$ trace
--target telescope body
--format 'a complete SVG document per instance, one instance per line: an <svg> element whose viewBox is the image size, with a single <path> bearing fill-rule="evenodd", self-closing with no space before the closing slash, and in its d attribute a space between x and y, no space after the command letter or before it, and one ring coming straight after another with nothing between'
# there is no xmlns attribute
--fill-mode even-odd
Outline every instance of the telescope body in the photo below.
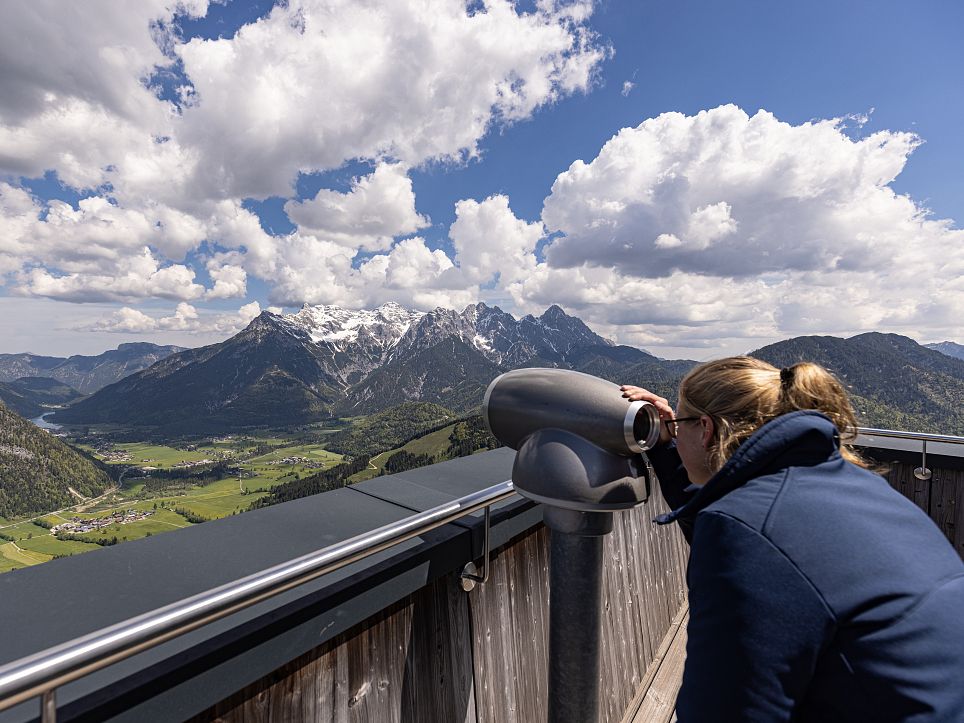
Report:
<svg viewBox="0 0 964 723"><path fill-rule="evenodd" d="M628 403L617 385L597 377L575 371L545 368L528 368L514 370L501 375L490 383L483 401L483 415L492 434L504 444L517 451L529 435L541 429L557 429L570 432L612 453L622 456L634 455L651 448L659 441L659 413L651 403L640 401Z"/></svg>
<svg viewBox="0 0 964 723"><path fill-rule="evenodd" d="M543 519L551 532L550 573L550 621L548 707L550 723L585 723L598 720L599 650L603 537L613 530L612 513L637 506L648 499L652 472L643 452L659 442L660 422L657 409L646 401L629 402L615 384L587 374L561 369L532 368L509 371L491 382L483 400L483 415L491 434L516 452L511 478L518 493L544 505Z"/></svg>

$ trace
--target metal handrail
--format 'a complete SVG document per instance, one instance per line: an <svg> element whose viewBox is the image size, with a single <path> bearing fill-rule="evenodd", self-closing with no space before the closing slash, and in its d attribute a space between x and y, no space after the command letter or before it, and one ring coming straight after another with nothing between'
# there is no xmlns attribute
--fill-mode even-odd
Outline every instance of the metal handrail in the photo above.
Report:
<svg viewBox="0 0 964 723"><path fill-rule="evenodd" d="M915 441L948 443L955 444L964 444L964 437L926 433L916 433L893 430L870 428L858 428L857 432L862 435L904 439Z"/></svg>
<svg viewBox="0 0 964 723"><path fill-rule="evenodd" d="M913 474L918 480L925 481L931 480L933 476L932 470L927 467L927 446L928 442L955 444L964 444L964 437L926 433L916 433L893 430L869 428L858 428L858 434L871 437L893 438L921 442L921 465L913 470ZM930 515L930 499L928 495L928 514Z"/></svg>
<svg viewBox="0 0 964 723"><path fill-rule="evenodd" d="M488 507L513 495L515 490L511 481L506 481L455 500L198 594L36 653L0 667L0 711L35 697L43 696L44 721L53 717L48 711L55 708L53 690L83 676L258 603L316 578L461 518L477 510Z"/></svg>

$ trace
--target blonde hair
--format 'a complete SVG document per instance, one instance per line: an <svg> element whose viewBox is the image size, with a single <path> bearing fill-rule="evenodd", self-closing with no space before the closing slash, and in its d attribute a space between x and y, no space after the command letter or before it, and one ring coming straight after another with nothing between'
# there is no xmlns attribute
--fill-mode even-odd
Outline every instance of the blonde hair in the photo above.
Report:
<svg viewBox="0 0 964 723"><path fill-rule="evenodd" d="M738 356L708 362L693 369L682 379L679 390L678 416L710 416L714 421L714 437L708 448L710 454L708 463L712 472L718 471L740 445L762 426L776 417L797 410L816 410L831 418L841 435L841 453L845 459L861 466L868 466L850 446L857 433L856 417L848 395L843 386L828 370L815 363L800 362L781 370L763 361L747 356Z"/></svg>

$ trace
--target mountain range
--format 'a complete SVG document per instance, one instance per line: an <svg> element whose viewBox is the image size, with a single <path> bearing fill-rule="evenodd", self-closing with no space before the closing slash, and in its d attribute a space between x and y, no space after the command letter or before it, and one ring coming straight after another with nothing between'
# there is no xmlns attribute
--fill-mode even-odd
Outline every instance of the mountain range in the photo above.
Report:
<svg viewBox="0 0 964 723"><path fill-rule="evenodd" d="M90 394L128 375L142 370L173 353L183 351L183 347L173 346L159 346L151 343L139 342L120 344L117 349L94 356L75 355L68 358L43 356L29 353L13 354L0 354L0 382L12 382L25 377L40 377L54 379L75 389L84 394Z"/></svg>
<svg viewBox="0 0 964 723"><path fill-rule="evenodd" d="M906 336L871 332L844 339L828 336L806 336L783 341L754 351L751 355L781 367L803 360L814 361L833 371L849 390L861 426L964 435L964 360L918 344Z"/></svg>
<svg viewBox="0 0 964 723"><path fill-rule="evenodd" d="M48 377L25 377L9 382L0 382L0 401L21 416L32 418L39 416L55 408L67 405L84 396L74 388Z"/></svg>
<svg viewBox="0 0 964 723"><path fill-rule="evenodd" d="M307 306L289 316L264 312L238 334L218 344L176 352L53 415L54 422L72 424L108 423L153 428L163 433L205 433L247 426L285 426L374 413L408 402L428 402L462 415L479 407L485 387L497 375L514 367L543 366L574 369L619 382L640 384L674 400L679 379L695 362L684 360L663 360L634 347L617 345L592 331L584 322L553 305L540 315L520 318L481 303L458 310L439 308L425 314L388 303L374 310L352 311L333 306ZM750 352L781 367L803 358L819 362L838 374L852 392L862 425L964 434L964 361L897 335L869 333L846 339L813 336L791 339Z"/></svg>
<svg viewBox="0 0 964 723"><path fill-rule="evenodd" d="M931 343L923 345L928 348L959 359L964 359L964 346L951 341L945 341L937 343Z"/></svg>
<svg viewBox="0 0 964 723"><path fill-rule="evenodd" d="M129 376L55 415L58 423L111 423L160 427L172 431L205 431L249 425L288 425L375 412L408 401L432 402L460 413L478 407L487 383L504 370L525 366L547 366L573 368L595 373L660 362L657 358L633 347L619 346L593 332L581 321L554 305L539 317L529 315L518 319L496 307L479 303L459 311L441 308L426 313L410 311L390 302L374 310L350 311L332 306L306 306L293 315L264 312L238 334L221 343L172 354L149 368Z"/></svg>

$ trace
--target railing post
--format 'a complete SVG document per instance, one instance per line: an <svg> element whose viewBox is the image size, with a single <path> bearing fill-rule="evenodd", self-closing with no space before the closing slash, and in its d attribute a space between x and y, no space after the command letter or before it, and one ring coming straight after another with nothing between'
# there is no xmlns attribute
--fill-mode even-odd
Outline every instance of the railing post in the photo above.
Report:
<svg viewBox="0 0 964 723"><path fill-rule="evenodd" d="M927 447L927 439L922 439L922 462L921 467L919 467L914 470L914 474L916 478L923 481L930 480L932 476L932 472L927 467L926 461Z"/></svg>
<svg viewBox="0 0 964 723"><path fill-rule="evenodd" d="M56 689L50 689L43 693L41 699L41 719L42 723L56 723L57 712L56 703Z"/></svg>

